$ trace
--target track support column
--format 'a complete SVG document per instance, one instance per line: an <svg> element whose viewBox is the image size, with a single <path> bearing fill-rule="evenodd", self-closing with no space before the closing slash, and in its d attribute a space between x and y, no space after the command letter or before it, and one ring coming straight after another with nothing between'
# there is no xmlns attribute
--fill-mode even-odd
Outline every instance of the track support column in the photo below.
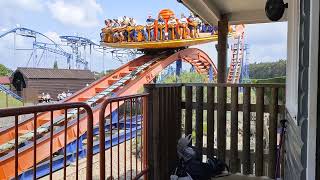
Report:
<svg viewBox="0 0 320 180"><path fill-rule="evenodd" d="M218 126L217 139L218 158L224 161L226 156L226 102L226 87L220 84L227 82L226 81L226 74L227 52L227 47L228 25L228 21L227 16L222 16L222 18L218 23L218 72L217 76L218 82L220 85L218 88L218 102L217 119L218 117L217 126Z"/></svg>
<svg viewBox="0 0 320 180"><path fill-rule="evenodd" d="M177 60L176 63L176 76L180 76L182 68L182 60L180 59L181 60Z"/></svg>

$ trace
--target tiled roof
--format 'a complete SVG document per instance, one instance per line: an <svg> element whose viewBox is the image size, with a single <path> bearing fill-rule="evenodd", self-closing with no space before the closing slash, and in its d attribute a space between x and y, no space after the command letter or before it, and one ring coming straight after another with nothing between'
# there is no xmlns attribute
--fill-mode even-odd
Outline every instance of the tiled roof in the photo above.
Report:
<svg viewBox="0 0 320 180"><path fill-rule="evenodd" d="M94 75L91 71L87 70L69 69L59 69L39 68L25 68L19 67L14 73L20 72L25 78L32 79L94 79Z"/></svg>
<svg viewBox="0 0 320 180"><path fill-rule="evenodd" d="M10 84L10 78L7 76L0 76L0 84Z"/></svg>

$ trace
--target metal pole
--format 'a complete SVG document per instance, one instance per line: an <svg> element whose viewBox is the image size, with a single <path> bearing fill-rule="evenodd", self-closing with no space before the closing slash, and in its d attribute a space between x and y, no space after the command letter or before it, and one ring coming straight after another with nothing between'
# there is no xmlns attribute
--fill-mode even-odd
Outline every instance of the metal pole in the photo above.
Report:
<svg viewBox="0 0 320 180"><path fill-rule="evenodd" d="M14 50L13 53L14 58L13 58L15 62L16 60L16 51L15 53L16 49L16 32L14 32L14 39L13 46Z"/></svg>
<svg viewBox="0 0 320 180"><path fill-rule="evenodd" d="M37 50L36 47L33 47L34 55L33 63L33 67L36 67L37 54ZM35 36L35 38L35 44L37 41Z"/></svg>
<svg viewBox="0 0 320 180"><path fill-rule="evenodd" d="M105 62L104 64L105 58L105 47L103 47L103 61L102 59L103 67L103 72L104 76L106 71L105 70Z"/></svg>
<svg viewBox="0 0 320 180"><path fill-rule="evenodd" d="M8 93L6 91L5 95L6 93L6 107L10 106L8 104Z"/></svg>

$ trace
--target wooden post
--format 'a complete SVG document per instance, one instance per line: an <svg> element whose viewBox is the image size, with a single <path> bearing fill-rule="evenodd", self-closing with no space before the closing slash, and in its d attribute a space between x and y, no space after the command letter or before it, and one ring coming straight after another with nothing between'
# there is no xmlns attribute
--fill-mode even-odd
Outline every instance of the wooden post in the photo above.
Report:
<svg viewBox="0 0 320 180"><path fill-rule="evenodd" d="M217 119L218 117L217 123L218 129L217 136L218 158L224 161L225 160L226 142L226 87L222 86L218 86L218 104ZM225 83L226 81L226 73L227 51L227 46L228 24L228 20L226 16L222 16L222 18L218 23L218 76L218 83Z"/></svg>
<svg viewBox="0 0 320 180"><path fill-rule="evenodd" d="M159 179L159 156L158 152L159 146L159 116L156 115L159 114L159 93L158 89L154 88L154 85L148 84L144 85L145 91L146 93L150 93L148 97L148 108L147 106L148 112L147 116L148 120L148 138L149 142L148 143L148 164L150 171L149 176L148 174L148 179Z"/></svg>
<svg viewBox="0 0 320 180"><path fill-rule="evenodd" d="M186 108L185 113L185 133L186 135L191 134L192 134L192 103L193 100L192 95L192 86L185 86L185 97L186 105L185 110ZM192 142L191 143L192 145Z"/></svg>
<svg viewBox="0 0 320 180"><path fill-rule="evenodd" d="M195 144L197 149L199 153L200 160L202 160L203 142L203 86L197 86L196 89L196 144Z"/></svg>
<svg viewBox="0 0 320 180"><path fill-rule="evenodd" d="M243 174L248 175L246 174L251 174L252 171L251 171L250 148L250 123L251 125L250 118L250 106L251 106L250 102L251 94L251 88L249 87L244 87L243 100Z"/></svg>
<svg viewBox="0 0 320 180"><path fill-rule="evenodd" d="M231 138L230 157L230 168L232 173L240 172L239 171L239 166L238 147L238 87L232 87L231 90Z"/></svg>
<svg viewBox="0 0 320 180"><path fill-rule="evenodd" d="M227 16L222 16L222 18L218 23L218 76L217 74L218 79L218 83L225 83L226 81L226 72L227 54L227 48L228 30L228 21Z"/></svg>
<svg viewBox="0 0 320 180"><path fill-rule="evenodd" d="M210 86L207 86L207 102L208 106L207 113L207 151L208 157L212 158L214 155L214 118L214 98L215 88Z"/></svg>
<svg viewBox="0 0 320 180"><path fill-rule="evenodd" d="M263 167L264 161L263 156L264 152L263 141L263 135L264 115L264 88L262 87L257 87L256 90L256 130L255 157L255 175L258 176L262 176L263 174Z"/></svg>
<svg viewBox="0 0 320 180"><path fill-rule="evenodd" d="M271 88L271 100L270 105L269 132L269 153L268 176L271 178L275 178L276 161L277 145L277 129L278 111L277 107L278 103L278 88Z"/></svg>
<svg viewBox="0 0 320 180"><path fill-rule="evenodd" d="M168 140L169 136L168 135L169 131L168 126L168 122L170 117L169 112L169 104L168 106L169 100L169 88L167 87L160 87L160 113L159 115L161 117L160 121L161 126L160 127L160 147L162 147L160 153L161 153L160 156L162 164L161 167L162 171L161 172L161 179L167 179L169 171L168 171L169 151L168 153L169 148L169 144ZM164 115L160 115L162 112L163 114Z"/></svg>
<svg viewBox="0 0 320 180"><path fill-rule="evenodd" d="M181 132L182 126L181 127L182 117L181 119L182 113L181 103L182 99L182 86L180 86L176 88L177 94L176 93L176 98L177 114L176 113L177 126L176 124L177 128L178 132L177 131L176 137L177 141L181 136Z"/></svg>

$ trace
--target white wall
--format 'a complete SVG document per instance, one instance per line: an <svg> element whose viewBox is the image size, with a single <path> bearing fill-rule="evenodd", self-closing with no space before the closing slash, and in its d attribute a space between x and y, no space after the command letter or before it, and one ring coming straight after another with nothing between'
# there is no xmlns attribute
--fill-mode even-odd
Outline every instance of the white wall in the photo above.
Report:
<svg viewBox="0 0 320 180"><path fill-rule="evenodd" d="M287 71L286 78L286 107L292 118L296 121L298 109L298 77L299 47L299 13L300 11L299 0L289 0L288 5L287 13L288 21L287 47L287 68L286 73ZM294 98L289 98L292 97Z"/></svg>
<svg viewBox="0 0 320 180"><path fill-rule="evenodd" d="M307 152L308 150L307 157L307 180L311 180L315 179L316 145L316 138L317 116L317 109L318 73L318 64L319 58L318 60L319 38L319 0L311 0L311 4L310 31L311 36L310 41L310 46L309 55L310 53L309 62L309 95L308 100L309 98L308 112L309 116L308 121L308 137Z"/></svg>
<svg viewBox="0 0 320 180"><path fill-rule="evenodd" d="M309 67L308 108L308 131L307 154L307 175L306 180L315 180L315 162L316 142L317 112L317 107L318 73L318 68L319 30L319 0L310 0L311 2L310 36L309 63ZM288 49L287 53L288 59L287 64L286 105L287 109L291 116L296 120L298 109L298 83L299 79L298 75L299 57L299 24L300 4L300 0L288 0L289 6L287 11L288 21Z"/></svg>

